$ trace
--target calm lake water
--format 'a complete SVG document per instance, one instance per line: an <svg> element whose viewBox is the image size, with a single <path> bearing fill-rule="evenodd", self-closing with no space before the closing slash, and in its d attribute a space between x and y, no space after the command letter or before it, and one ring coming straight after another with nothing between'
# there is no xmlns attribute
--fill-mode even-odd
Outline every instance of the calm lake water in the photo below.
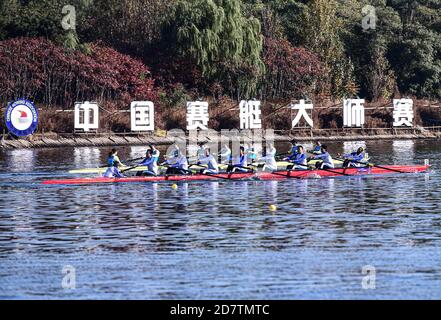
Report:
<svg viewBox="0 0 441 320"><path fill-rule="evenodd" d="M180 183L177 191L171 188L170 183L91 186L43 186L39 183L44 179L69 177L67 170L101 165L106 157L107 148L76 148L0 151L0 299L390 299L441 299L441 174L441 141L376 141L330 144L332 153L347 151L365 143L372 159L383 164L420 164L428 157L434 168L426 174L393 175L388 177L346 178L306 180L230 182L226 181ZM364 265L375 267L375 290L362 287ZM142 147L121 148L120 158L136 158L145 151ZM65 267L75 269L75 289L63 289L67 275L62 271ZM268 208L270 204L278 205L278 210L272 213Z"/></svg>

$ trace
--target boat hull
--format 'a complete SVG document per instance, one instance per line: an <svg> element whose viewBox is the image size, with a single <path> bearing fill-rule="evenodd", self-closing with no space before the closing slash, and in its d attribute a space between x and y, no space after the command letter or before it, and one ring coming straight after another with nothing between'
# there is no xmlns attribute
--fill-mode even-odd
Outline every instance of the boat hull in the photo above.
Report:
<svg viewBox="0 0 441 320"><path fill-rule="evenodd" d="M43 181L42 184L47 185L77 185L100 184L153 182L168 181L176 182L181 181L229 180L273 180L298 179L325 178L355 176L378 175L408 173L414 173L425 172L431 167L426 165L415 166L384 166L380 167L336 169L322 170L303 170L287 171L269 172L247 173L233 173L231 174L223 173L215 175L205 175L197 174L193 175L145 177L106 178L101 177L95 178L83 178L60 180L51 180Z"/></svg>

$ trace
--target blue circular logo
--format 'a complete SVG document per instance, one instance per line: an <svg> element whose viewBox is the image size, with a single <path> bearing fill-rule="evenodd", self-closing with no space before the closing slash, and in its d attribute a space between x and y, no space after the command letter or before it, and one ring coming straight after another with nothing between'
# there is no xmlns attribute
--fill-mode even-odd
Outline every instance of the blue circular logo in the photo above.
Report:
<svg viewBox="0 0 441 320"><path fill-rule="evenodd" d="M27 136L33 134L37 128L38 122L38 112L34 105L30 100L21 99L13 102L9 104L6 110L6 126L10 132L17 136Z"/></svg>

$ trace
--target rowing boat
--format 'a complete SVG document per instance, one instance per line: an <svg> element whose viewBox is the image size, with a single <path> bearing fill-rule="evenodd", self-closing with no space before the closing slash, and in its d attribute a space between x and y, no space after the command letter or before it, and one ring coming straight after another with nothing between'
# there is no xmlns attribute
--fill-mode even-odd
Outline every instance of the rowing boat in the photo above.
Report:
<svg viewBox="0 0 441 320"><path fill-rule="evenodd" d="M77 185L102 184L144 182L176 181L231 180L272 180L295 179L325 178L351 176L381 175L403 173L416 173L425 172L431 167L428 165L422 165L396 166L390 166L355 168L346 168L319 170L301 170L269 172L245 173L223 173L211 175L200 174L190 175L157 176L137 177L113 178L106 178L102 177L94 178L81 178L61 180L49 180L41 182L45 185Z"/></svg>
<svg viewBox="0 0 441 320"><path fill-rule="evenodd" d="M70 170L68 174L104 174L109 167L101 167L99 168L92 168L80 169ZM127 166L123 166L119 168L121 171L132 172L140 172L148 170L148 168L144 166L136 167L132 168ZM293 164L285 161L277 162L278 169L279 168L287 169L285 168L288 166ZM220 170L226 170L229 165L221 164L219 166ZM251 165L255 167L263 166L265 163L255 163ZM334 164L337 166L342 164L343 162L338 160L334 160ZM309 164L313 166L318 161L310 161ZM159 169L165 169L167 168L161 167ZM206 166L200 166L205 168Z"/></svg>

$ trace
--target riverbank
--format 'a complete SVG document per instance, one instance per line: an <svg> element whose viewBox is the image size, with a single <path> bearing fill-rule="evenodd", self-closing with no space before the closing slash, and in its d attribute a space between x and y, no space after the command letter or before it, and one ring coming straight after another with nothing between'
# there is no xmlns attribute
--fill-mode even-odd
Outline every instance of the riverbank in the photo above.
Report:
<svg viewBox="0 0 441 320"><path fill-rule="evenodd" d="M14 139L6 135L3 135L0 142L0 149L20 149L43 148L81 147L104 146L126 146L154 144L159 145L170 145L177 141L176 137L168 136L165 132L160 135L113 134L115 133L97 134L58 134L54 133L46 134L38 134L22 139ZM299 141L314 141L314 140L327 141L379 140L422 139L437 139L441 138L441 127L430 127L424 128L420 127L409 129L347 129L311 130L307 129L294 132L286 131L275 132L274 136L274 140L279 142L288 141L295 139ZM220 135L212 132L208 134L199 136L200 141L213 142L220 141ZM246 132L241 132L242 137L252 138L252 133L248 131Z"/></svg>

